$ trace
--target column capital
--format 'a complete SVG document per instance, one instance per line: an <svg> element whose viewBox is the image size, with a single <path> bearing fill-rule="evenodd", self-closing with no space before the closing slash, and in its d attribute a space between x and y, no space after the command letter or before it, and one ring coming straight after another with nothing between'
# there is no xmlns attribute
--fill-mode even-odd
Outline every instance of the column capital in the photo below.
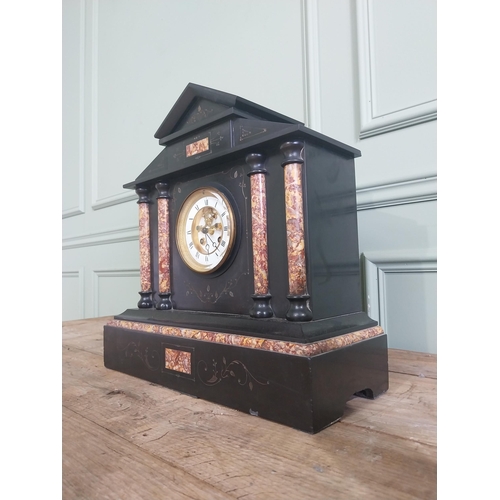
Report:
<svg viewBox="0 0 500 500"><path fill-rule="evenodd" d="M281 163L282 167L286 166L288 164L294 163L299 164L303 164L304 160L303 155L304 145L303 141L288 141L281 145L280 149L283 154L285 158Z"/></svg>
<svg viewBox="0 0 500 500"><path fill-rule="evenodd" d="M246 156L245 161L249 166L251 170L246 174L249 176L260 173L267 174L267 170L265 167L265 156L259 153L251 153Z"/></svg>
<svg viewBox="0 0 500 500"><path fill-rule="evenodd" d="M169 192L168 191L169 187L168 183L164 182L159 182L155 184L155 187L158 192L158 196L157 197L158 199L163 198L170 198Z"/></svg>
<svg viewBox="0 0 500 500"><path fill-rule="evenodd" d="M149 190L145 187L137 187L135 190L136 194L140 197L139 198L137 202L138 204L145 203L151 203L149 197Z"/></svg>

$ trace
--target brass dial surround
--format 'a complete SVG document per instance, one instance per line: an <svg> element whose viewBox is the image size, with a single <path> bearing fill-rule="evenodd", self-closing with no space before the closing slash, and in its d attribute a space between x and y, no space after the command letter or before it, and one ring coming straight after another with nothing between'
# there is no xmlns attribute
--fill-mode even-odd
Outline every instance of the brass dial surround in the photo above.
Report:
<svg viewBox="0 0 500 500"><path fill-rule="evenodd" d="M179 253L185 264L193 271L204 274L213 272L220 268L228 259L234 246L236 233L236 219L234 210L226 196L219 190L213 187L202 187L192 192L183 203L177 219L176 232L176 242Z"/></svg>

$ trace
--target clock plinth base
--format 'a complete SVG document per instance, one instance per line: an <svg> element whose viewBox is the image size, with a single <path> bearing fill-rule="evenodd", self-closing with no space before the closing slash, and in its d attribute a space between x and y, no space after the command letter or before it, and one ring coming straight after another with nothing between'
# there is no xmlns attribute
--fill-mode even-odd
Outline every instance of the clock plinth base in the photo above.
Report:
<svg viewBox="0 0 500 500"><path fill-rule="evenodd" d="M299 343L217 332L143 322L115 319L104 327L104 364L108 368L164 386L168 388L310 433L316 433L341 418L347 401L356 395L372 398L386 391L388 386L387 336L379 326L371 327L315 342Z"/></svg>

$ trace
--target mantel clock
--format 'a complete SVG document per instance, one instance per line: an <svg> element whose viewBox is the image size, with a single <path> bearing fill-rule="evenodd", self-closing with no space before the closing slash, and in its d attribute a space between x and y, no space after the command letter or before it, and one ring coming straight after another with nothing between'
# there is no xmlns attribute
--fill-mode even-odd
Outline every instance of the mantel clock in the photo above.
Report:
<svg viewBox="0 0 500 500"><path fill-rule="evenodd" d="M362 310L354 162L360 151L305 127L302 123L238 96L189 83L155 134L163 150L136 179L123 187L136 190L139 210L140 297L137 307L122 312L104 327L104 360L105 366L170 388L314 434L342 417L345 402L354 395L372 398L388 389L387 340L383 329Z"/></svg>

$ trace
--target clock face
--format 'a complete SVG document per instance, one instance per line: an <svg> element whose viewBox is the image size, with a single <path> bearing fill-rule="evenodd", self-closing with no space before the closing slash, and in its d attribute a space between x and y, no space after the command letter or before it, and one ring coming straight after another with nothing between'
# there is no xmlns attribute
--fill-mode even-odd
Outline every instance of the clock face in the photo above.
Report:
<svg viewBox="0 0 500 500"><path fill-rule="evenodd" d="M177 221L176 242L181 258L188 267L197 273L210 273L220 268L227 260L234 246L236 231L234 211L229 201L218 189L211 187L205 187L193 191L184 202L180 210Z"/></svg>

